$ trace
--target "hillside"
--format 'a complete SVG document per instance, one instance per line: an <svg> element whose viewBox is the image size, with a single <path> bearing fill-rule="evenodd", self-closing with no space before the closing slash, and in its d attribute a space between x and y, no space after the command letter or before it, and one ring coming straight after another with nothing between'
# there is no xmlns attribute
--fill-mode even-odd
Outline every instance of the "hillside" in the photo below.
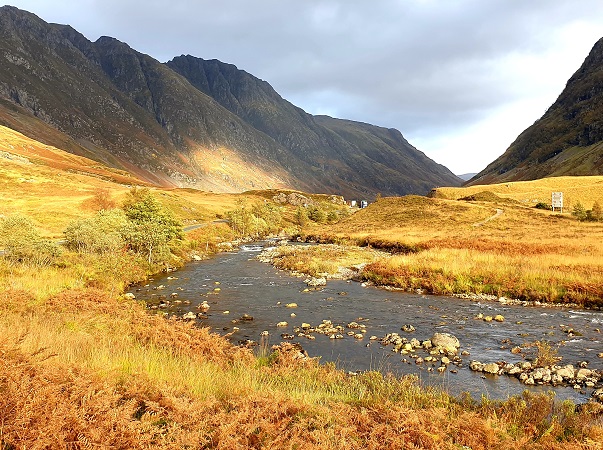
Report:
<svg viewBox="0 0 603 450"><path fill-rule="evenodd" d="M50 24L27 12L6 6L0 8L0 54L4 59L0 69L0 124L45 143L135 174L139 178L159 186L192 187L219 192L240 192L245 190L285 187L313 192L335 193L353 197L371 197L380 192L388 195L412 193L426 194L433 186L459 185L460 180L444 167L435 163L406 142L398 131L345 122L348 132L344 135L320 118L313 117L280 97L269 84L231 65L189 57L178 57L165 65L115 39L103 36L93 43L69 26Z"/></svg>
<svg viewBox="0 0 603 450"><path fill-rule="evenodd" d="M567 176L563 177L552 177L529 181L521 181L484 185L476 185L459 188L436 188L431 195L438 198L451 199L457 199L485 191L493 193L501 197L514 200L525 206L531 207L540 202L550 205L552 192L563 192L565 208L569 208L577 202L590 209L595 201L603 204L603 176Z"/></svg>
<svg viewBox="0 0 603 450"><path fill-rule="evenodd" d="M603 175L603 38L596 43L580 68L569 80L565 88L553 105L548 109L544 115L518 137L503 154L472 179L469 184L487 184L521 180L531 180L550 176L581 175Z"/></svg>

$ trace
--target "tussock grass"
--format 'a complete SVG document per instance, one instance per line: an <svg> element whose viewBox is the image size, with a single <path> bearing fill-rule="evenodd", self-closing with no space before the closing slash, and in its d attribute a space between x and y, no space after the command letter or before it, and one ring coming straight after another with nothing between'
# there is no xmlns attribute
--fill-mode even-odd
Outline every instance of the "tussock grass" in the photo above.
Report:
<svg viewBox="0 0 603 450"><path fill-rule="evenodd" d="M0 297L0 387L1 441L4 448L190 448L305 448L338 449L371 448L409 448L454 449L464 445L473 448L597 448L603 433L596 421L596 404L578 411L570 404L556 404L551 397L526 395L506 402L477 402L453 398L440 391L421 388L413 377L398 379L372 371L352 378L330 365L321 367L315 360L298 361L294 358L295 350L287 343L260 363L248 350L233 348L224 339L186 323L148 314L139 303L117 299L97 290L68 291L41 302L20 291L4 292Z"/></svg>
<svg viewBox="0 0 603 450"><path fill-rule="evenodd" d="M577 304L590 307L603 307L603 225L599 223L581 223L565 215L519 206L506 202L490 204L410 196L401 198L385 198L333 226L313 230L321 242L347 242L387 249L396 255L371 262L364 270L364 278L379 284L385 284L407 289L422 289L435 294L483 293L525 300ZM497 209L502 209L502 215L495 216ZM328 264L329 259L323 259L323 265ZM494 218L484 222L489 216Z"/></svg>
<svg viewBox="0 0 603 450"><path fill-rule="evenodd" d="M445 187L436 189L434 195L444 198L454 200L473 195L486 191L508 199L517 201L527 206L533 206L539 202L551 204L551 192L564 192L564 204L568 209L579 201L589 210L595 201L603 202L603 176L561 176L559 177L549 177L531 181L511 182L487 185L478 185L459 188Z"/></svg>

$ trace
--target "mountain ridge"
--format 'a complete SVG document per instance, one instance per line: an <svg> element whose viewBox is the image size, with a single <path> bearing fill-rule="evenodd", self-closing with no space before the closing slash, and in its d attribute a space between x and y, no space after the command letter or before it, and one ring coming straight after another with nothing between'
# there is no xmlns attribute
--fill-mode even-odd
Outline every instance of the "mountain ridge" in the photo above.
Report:
<svg viewBox="0 0 603 450"><path fill-rule="evenodd" d="M242 191L255 188L287 187L313 192L340 193L347 196L398 195L427 192L436 185L457 185L461 182L448 169L434 162L409 144L397 129L398 137L392 138L379 127L312 116L281 97L268 83L230 64L188 56L177 57L164 64L112 37L103 36L93 42L69 25L48 24L36 16L13 7L0 7L0 56L7 62L0 67L0 123L55 146L66 145L66 150L132 173L143 180L165 186L186 186L219 191ZM41 132L50 128L57 132Z"/></svg>
<svg viewBox="0 0 603 450"><path fill-rule="evenodd" d="M521 133L503 154L470 180L469 184L487 184L511 181L532 180L545 177L575 175L603 175L603 38L596 42L580 67L567 82L565 87L556 100L537 121Z"/></svg>

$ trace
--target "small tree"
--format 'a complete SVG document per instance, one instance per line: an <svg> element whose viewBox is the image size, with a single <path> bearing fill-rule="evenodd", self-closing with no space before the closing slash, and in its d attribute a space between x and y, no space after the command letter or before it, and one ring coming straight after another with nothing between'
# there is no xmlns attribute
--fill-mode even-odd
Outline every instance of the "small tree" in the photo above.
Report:
<svg viewBox="0 0 603 450"><path fill-rule="evenodd" d="M587 214L586 210L582 204L578 201L574 206L572 211L572 215L577 219L581 221L583 221L587 219Z"/></svg>
<svg viewBox="0 0 603 450"><path fill-rule="evenodd" d="M149 263L167 262L171 254L169 244L174 241L182 239L182 225L159 202L148 188L138 188L134 187L130 191L123 207L125 215L129 221L128 225L124 228L122 235L130 248L140 254L145 255Z"/></svg>
<svg viewBox="0 0 603 450"><path fill-rule="evenodd" d="M92 203L93 207L96 211L110 210L116 208L117 205L115 201L112 197L109 189L105 188L97 188L93 193Z"/></svg>
<svg viewBox="0 0 603 450"><path fill-rule="evenodd" d="M0 245L4 250L4 257L13 262L18 263L27 263L37 265L47 265L52 263L60 254L60 248L54 243L41 237L33 222L27 217L20 215L15 215L3 219L0 223Z"/></svg>
<svg viewBox="0 0 603 450"><path fill-rule="evenodd" d="M603 210L601 206L598 201L595 201L592 208L591 212L591 216L594 221L603 221Z"/></svg>
<svg viewBox="0 0 603 450"><path fill-rule="evenodd" d="M296 210L295 216L295 220L298 225L303 228L304 227L308 224L309 219L308 217L308 213L306 208L302 206L298 206Z"/></svg>
<svg viewBox="0 0 603 450"><path fill-rule="evenodd" d="M311 206L308 211L308 217L313 221L317 223L322 223L326 222L327 216L325 212L321 207L317 206Z"/></svg>

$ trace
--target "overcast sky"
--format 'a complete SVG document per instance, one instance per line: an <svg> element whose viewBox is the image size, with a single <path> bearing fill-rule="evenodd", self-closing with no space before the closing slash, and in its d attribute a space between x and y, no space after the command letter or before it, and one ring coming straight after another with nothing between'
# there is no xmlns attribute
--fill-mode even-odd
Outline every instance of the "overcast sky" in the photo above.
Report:
<svg viewBox="0 0 603 450"><path fill-rule="evenodd" d="M603 36L603 0L199 0L195 1L175 0L13 0L10 4L34 13L46 21L71 25L92 41L103 35L114 37L163 62L182 54L231 63L269 82L283 97L313 114L325 114L399 129L411 144L456 173L478 172L504 152L517 135L539 118L560 94L570 76L577 70L596 41Z"/></svg>

